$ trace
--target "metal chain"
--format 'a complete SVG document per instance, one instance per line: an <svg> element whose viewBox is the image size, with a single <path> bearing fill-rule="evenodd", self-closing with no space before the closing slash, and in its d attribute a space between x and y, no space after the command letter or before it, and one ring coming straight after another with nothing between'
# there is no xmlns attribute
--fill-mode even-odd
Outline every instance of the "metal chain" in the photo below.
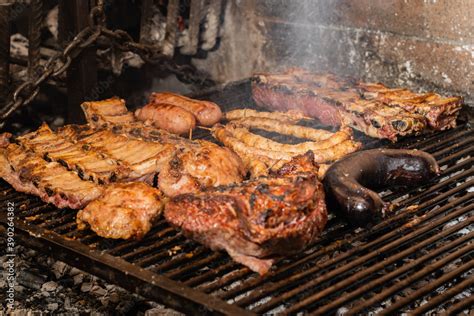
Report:
<svg viewBox="0 0 474 316"><path fill-rule="evenodd" d="M77 57L84 49L94 44L100 36L108 37L119 50L126 51L130 51L140 56L145 62L156 65L162 69L175 74L183 82L196 84L202 87L208 87L214 85L214 82L201 73L194 67L190 65L181 65L177 63L169 57L162 54L160 48L150 45L135 42L131 36L126 32L120 29L114 30L107 29L105 25L105 14L103 5L103 1L98 0L98 5L91 10L89 17L90 25L80 31L62 51L54 55L42 66L38 66L40 75L36 78L29 78L15 89L12 94L10 102L0 110L0 128L2 128L7 118L20 107L29 103L36 97L40 89L40 85L52 77L55 78L60 77L69 67L73 59Z"/></svg>

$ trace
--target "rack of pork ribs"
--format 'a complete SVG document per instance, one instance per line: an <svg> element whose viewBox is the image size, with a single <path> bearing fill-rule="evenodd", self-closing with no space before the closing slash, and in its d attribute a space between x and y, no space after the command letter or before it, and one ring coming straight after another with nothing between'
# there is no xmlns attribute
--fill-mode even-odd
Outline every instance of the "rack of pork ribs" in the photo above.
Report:
<svg viewBox="0 0 474 316"><path fill-rule="evenodd" d="M257 74L252 79L252 92L255 102L260 106L276 111L299 110L308 116L319 119L323 124L336 126L341 125L347 125L372 137L388 139L395 142L398 136L417 135L430 130L438 131L455 127L458 114L462 104L462 97L443 97L435 93L415 93L409 90L399 88L391 89L379 83L366 83L329 74L317 74L301 69L291 69L286 72L277 74Z"/></svg>

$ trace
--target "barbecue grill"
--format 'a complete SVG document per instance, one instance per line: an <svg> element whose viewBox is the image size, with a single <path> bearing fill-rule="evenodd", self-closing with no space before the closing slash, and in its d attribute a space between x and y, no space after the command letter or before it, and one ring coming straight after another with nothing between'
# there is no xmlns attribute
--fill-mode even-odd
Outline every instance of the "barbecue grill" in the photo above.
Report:
<svg viewBox="0 0 474 316"><path fill-rule="evenodd" d="M472 110L464 106L456 128L402 139L397 143L373 139L355 131L355 138L363 143L364 149L383 147L424 150L436 157L442 173L421 186L379 192L383 199L394 206L387 218L366 228L355 228L339 217L332 215L323 233L301 253L278 260L269 273L262 277L234 261L225 252L215 252L187 238L161 218L141 241L105 239L88 230L77 230L76 211L55 208L36 197L16 192L9 184L0 179L0 202L5 210L11 202L15 204L15 241L173 309L191 314L329 314L346 315L376 313L389 314L408 312L412 314L437 313L455 314L471 310L474 305L474 170L473 166L474 138ZM259 109L253 101L249 76L255 70L269 71L292 66L303 66L320 71L360 77L368 81L381 81L394 87L405 86L418 90L435 90L442 93L463 95L468 104L472 103L472 45L469 41L469 22L462 19L451 29L454 11L447 10L452 4L439 4L447 13L426 10L423 21L394 2L371 4L365 10L350 1L319 2L259 1L228 1L212 0L180 1L141 0L139 35L114 29L106 19L114 1L59 0L59 45L45 50L41 41L42 7L47 1L13 1L18 6L0 5L0 125L13 126L12 113L47 93L38 87L49 85L67 92L66 122L80 122L80 102L109 95L112 85L107 78L103 92L97 72L120 72L131 65L118 61L121 51L132 52L148 65L155 64L162 73L171 73L199 89L192 97L215 102L225 111L240 108ZM10 56L10 17L30 6L28 60ZM109 68L97 62L96 50L112 54ZM0 232L4 237L10 221L6 212L0 212ZM206 129L196 129L192 138L215 141ZM380 17L373 12L401 11L395 21L389 16ZM8 68L27 69L20 81ZM265 133L269 137L282 142L293 142L291 138ZM316 128L329 129L316 121L307 120L303 123ZM231 82L216 87L213 80ZM304 35L314 28L310 40ZM444 16L434 24L433 17ZM150 10L161 5L161 12Z"/></svg>
<svg viewBox="0 0 474 316"><path fill-rule="evenodd" d="M397 206L387 219L369 228L356 230L337 218L332 218L320 238L305 251L289 258L281 259L267 276L261 277L233 261L224 253L211 251L185 237L161 219L142 241L118 241L105 239L88 230L82 231L77 230L74 210L60 210L33 197L15 192L10 186L2 182L1 202L15 202L17 209L16 231L19 241L26 245L49 253L58 259L175 309L192 314L216 313L220 314L287 313L311 312L316 314L339 313L355 314L359 313L407 311L418 314L433 310L454 313L471 307L474 300L470 294L474 281L474 247L473 241L474 180L473 157L474 133L466 113L454 130L407 139L394 145L384 142L371 140L361 135L356 136L368 147L386 146L424 150L434 155L442 169L442 174L425 185L398 192L382 192L385 200L393 202ZM250 96L250 85L248 80L205 91L198 97L217 102L227 110L235 106L255 107ZM212 139L205 130L194 137ZM1 224L7 225L6 213L0 213Z"/></svg>

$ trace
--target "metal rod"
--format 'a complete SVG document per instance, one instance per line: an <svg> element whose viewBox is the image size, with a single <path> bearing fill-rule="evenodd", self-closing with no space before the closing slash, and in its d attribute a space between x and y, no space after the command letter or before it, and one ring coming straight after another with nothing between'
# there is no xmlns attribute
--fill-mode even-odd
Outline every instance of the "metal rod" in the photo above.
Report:
<svg viewBox="0 0 474 316"><path fill-rule="evenodd" d="M34 80L39 74L39 69L41 56L40 53L41 40L42 14L42 0L31 0L30 4L29 29L29 35L28 58L28 75L29 79Z"/></svg>
<svg viewBox="0 0 474 316"><path fill-rule="evenodd" d="M178 19L179 13L179 0L169 0L167 9L166 28L165 37L163 47L163 54L167 56L173 56L177 38Z"/></svg>
<svg viewBox="0 0 474 316"><path fill-rule="evenodd" d="M10 52L10 18L11 4L0 4L0 108L2 108L7 99L9 94L10 78L9 66Z"/></svg>
<svg viewBox="0 0 474 316"><path fill-rule="evenodd" d="M217 261L223 260L225 257L222 253L218 252L213 252L215 253L209 253L208 255L201 259L197 261L193 261L191 264L187 265L180 265L177 269L169 271L166 274L167 277L173 278L177 278L185 274L198 269L202 267ZM193 257L195 257L195 253L192 253Z"/></svg>
<svg viewBox="0 0 474 316"><path fill-rule="evenodd" d="M474 267L474 260L471 260L466 263L459 266L452 271L445 273L439 278L430 282L425 286L412 293L407 297L396 302L387 308L385 311L389 314L398 310L402 307L410 303L413 299L418 298L431 292L443 284L451 280ZM402 281L396 284L396 288L400 288L400 286L409 284L407 283L415 278L418 279L441 268L449 262L458 257L465 256L474 250L474 244L471 244L466 247L460 248L464 252L457 251L458 256L456 257L455 253L440 260L422 269L414 275L411 276L410 280L405 279Z"/></svg>
<svg viewBox="0 0 474 316"><path fill-rule="evenodd" d="M69 123L82 123L86 121L83 112L80 107L80 104L92 97L94 89L97 87L97 69L96 48L92 46L84 49L80 55L73 59L70 66L67 71L67 90L68 100L66 121ZM89 1L77 0L59 0L59 38L62 43L67 43L77 34L89 25Z"/></svg>
<svg viewBox="0 0 474 316"><path fill-rule="evenodd" d="M470 218L470 220L460 223L425 240L391 256L368 268L364 269L345 278L341 281L305 299L300 301L289 309L287 313L295 312L334 292L342 289L366 277L370 274L380 270L392 263L418 251L424 247L467 226L472 223L474 218ZM258 307L257 311L267 310L278 303L291 297L298 293L322 283L329 279L346 272L357 266L368 262L375 257L387 251L398 248L406 241L413 239L430 230L448 221L447 217L441 219L423 227L388 244L376 251L371 252L364 256L360 257L341 267L333 270L309 281L277 298L272 299L271 301ZM451 213L450 219L460 216L459 214ZM469 211L469 207L466 209L461 209L461 215Z"/></svg>
<svg viewBox="0 0 474 316"><path fill-rule="evenodd" d="M209 270L188 280L184 282L187 286L193 287L197 285L205 282L216 276L220 275L225 274L225 273L235 269L235 267L239 265L238 264L232 260L228 261L224 264Z"/></svg>
<svg viewBox="0 0 474 316"><path fill-rule="evenodd" d="M397 279L398 277L412 269L444 253L447 253L451 250L467 241L470 241L474 236L474 232L466 235L429 252L425 255L399 267L399 268L392 271L376 279L364 284L356 289L356 290L346 294L317 310L317 313L323 314L342 305L346 302L351 300L363 294L368 292L375 287ZM419 297L418 292L410 294L411 298ZM466 250L466 247L462 248Z"/></svg>
<svg viewBox="0 0 474 316"><path fill-rule="evenodd" d="M427 302L411 312L411 315L420 315L432 309L451 298L457 295L462 292L466 288L474 286L474 277L469 276L461 282L437 296L432 298Z"/></svg>
<svg viewBox="0 0 474 316"><path fill-rule="evenodd" d="M446 311L446 315L454 315L458 312L465 309L468 309L468 314L470 309L471 312L472 310L472 306L474 306L474 295L471 295L470 297L464 298L460 301L452 306Z"/></svg>
<svg viewBox="0 0 474 316"><path fill-rule="evenodd" d="M196 54L198 46L200 22L201 22L203 6L203 0L195 0L191 2L188 32L188 39L184 46L180 50L181 54L192 55Z"/></svg>

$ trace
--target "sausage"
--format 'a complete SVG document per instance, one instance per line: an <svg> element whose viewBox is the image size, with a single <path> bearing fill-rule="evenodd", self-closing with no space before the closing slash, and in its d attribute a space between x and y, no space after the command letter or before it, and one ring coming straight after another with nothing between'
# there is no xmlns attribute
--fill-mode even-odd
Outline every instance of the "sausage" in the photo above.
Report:
<svg viewBox="0 0 474 316"><path fill-rule="evenodd" d="M389 205L383 201L373 189L382 189L387 187L405 185L417 185L428 181L439 174L440 170L436 160L428 153L416 150L380 149L374 149L354 153L334 163L326 172L323 182L326 194L326 198L329 208L345 216L350 223L358 227L383 217L388 209Z"/></svg>
<svg viewBox="0 0 474 316"><path fill-rule="evenodd" d="M307 139L315 141L320 141L325 140L333 136L333 133L325 130L317 129L312 128L308 127L285 123L281 121L272 119L264 118L259 118L254 117L250 118L247 118L236 121L235 122L244 126L249 127L257 128L268 131L275 132L286 135L291 135L295 137L300 138ZM346 131L352 135L352 130L348 127L341 129Z"/></svg>
<svg viewBox="0 0 474 316"><path fill-rule="evenodd" d="M199 124L203 126L211 126L215 124L221 120L222 116L221 110L218 105L212 102L208 101L204 101L192 99L187 97L171 93L153 93L150 97L150 103L165 103L174 105L182 108L192 113L196 118Z"/></svg>
<svg viewBox="0 0 474 316"><path fill-rule="evenodd" d="M333 136L327 139L317 142L312 141L295 144L286 144L280 143L259 135L250 132L247 128L235 126L227 123L226 128L232 131L233 135L247 145L262 149L270 149L274 151L280 151L295 154L303 154L310 150L316 152L320 150L330 148L344 141L351 139L351 135L344 130L339 131L333 134Z"/></svg>
<svg viewBox="0 0 474 316"><path fill-rule="evenodd" d="M190 130L194 129L196 125L196 120L193 114L182 108L171 104L157 103L150 103L145 106L135 111L135 116L140 120L150 122L155 126L175 134L185 134L190 132Z"/></svg>
<svg viewBox="0 0 474 316"><path fill-rule="evenodd" d="M242 119L250 117L263 118L278 120L287 123L295 123L302 119L307 118L301 112L292 110L285 112L261 112L251 109L239 109L233 110L225 113L225 117L228 121Z"/></svg>

